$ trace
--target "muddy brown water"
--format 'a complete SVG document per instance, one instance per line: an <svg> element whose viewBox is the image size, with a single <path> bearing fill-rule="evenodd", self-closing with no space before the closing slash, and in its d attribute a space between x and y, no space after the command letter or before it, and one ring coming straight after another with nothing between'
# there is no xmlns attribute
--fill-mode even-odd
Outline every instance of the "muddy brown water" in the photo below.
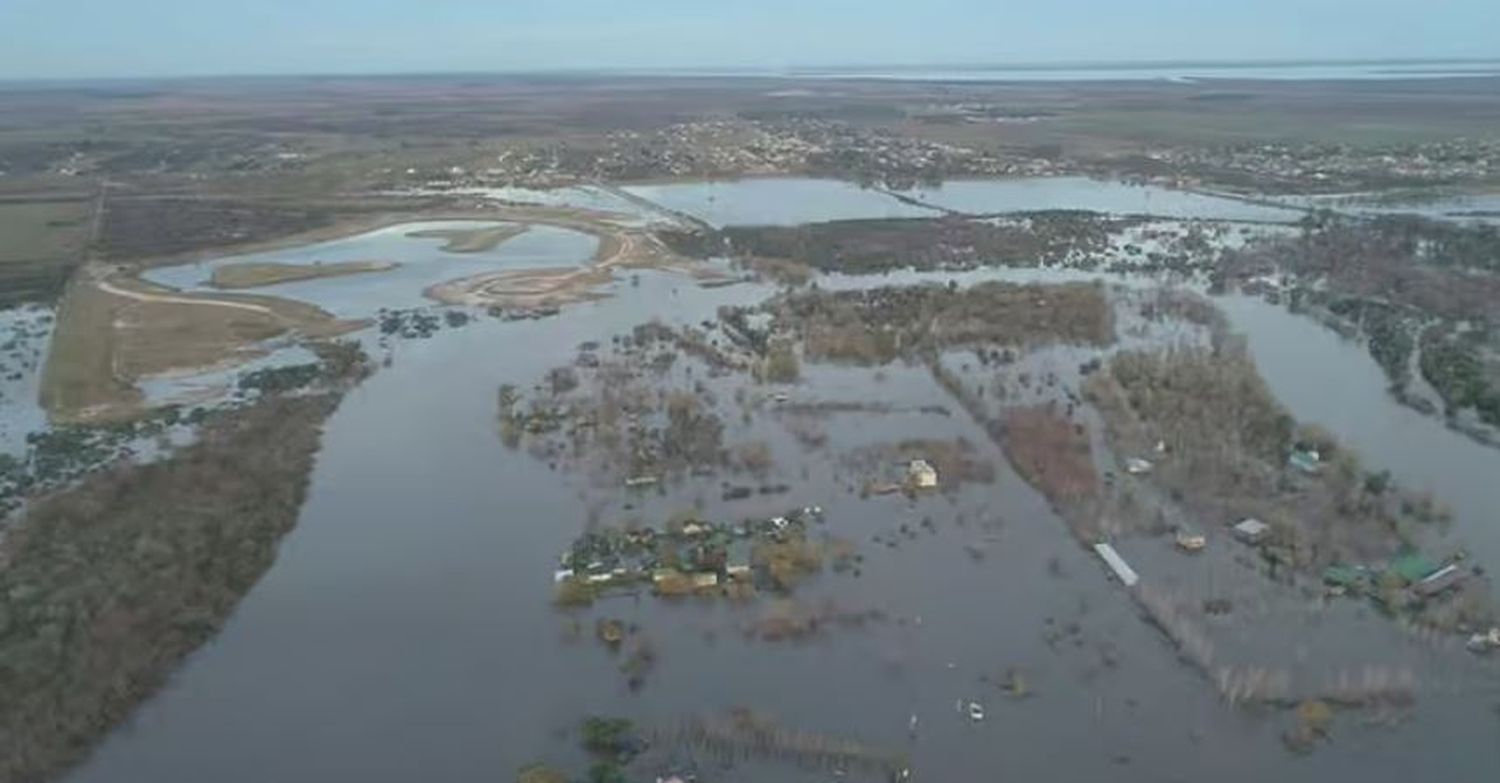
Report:
<svg viewBox="0 0 1500 783"><path fill-rule="evenodd" d="M655 316L682 325L713 318L718 305L759 302L771 290L753 284L702 290L681 277L647 271L616 282L614 298L576 306L555 319L516 322L484 321L425 340L396 343L393 363L352 392L329 423L298 526L284 541L277 561L220 633L66 779L73 783L158 782L508 780L524 764L543 761L584 768L570 730L584 714L624 714L649 727L742 705L775 715L790 728L852 738L909 753L915 779L955 781L1025 778L1064 780L1401 780L1434 772L1453 780L1486 780L1500 765L1497 675L1466 662L1425 686L1409 719L1393 727L1365 725L1369 715L1340 715L1333 742L1307 757L1290 756L1279 743L1283 713L1227 708L1204 678L1187 666L1046 506L920 367L889 366L879 382L867 370L810 365L791 395L809 400L881 400L902 408L947 403L956 414L833 415L824 423L837 449L910 437L968 436L999 467L995 484L967 486L950 497L861 499L833 478L829 459L807 454L769 418L729 425L729 438L763 437L774 446L788 495L722 503L717 480L679 485L623 508L623 492L591 487L501 443L495 429L495 389L507 381L528 388L587 340L603 341ZM566 615L551 607L553 565L600 498L610 501L604 519L657 518L701 500L710 518L772 514L794 505L823 505L829 530L855 540L865 558L860 577L826 573L798 592L803 601L885 611L889 619L795 643L748 642L738 630L762 608L618 596L577 615L585 630L600 616L639 624L660 650L660 662L639 693L628 690L614 658L590 639L565 640ZM1429 486L1456 507L1455 531L1481 560L1500 564L1500 531L1486 514L1500 506L1500 457L1389 400L1377 367L1361 349L1279 309L1251 300L1224 300L1273 390L1299 419L1323 424L1410 487ZM1353 657L1359 648L1383 648L1396 661L1440 672L1465 656L1414 641L1396 627L1353 609L1304 621L1347 625L1348 640L1318 654ZM1203 578L1159 541L1121 547L1146 578ZM826 780L823 774L750 766L702 771L709 780ZM938 528L890 549L869 539L932 515ZM992 684L1010 666L1022 671L1034 696L1015 701ZM1307 629L1289 621L1283 633L1251 641L1272 650L1295 647ZM1062 371L1077 361L1063 349L1028 359ZM984 703L986 720L976 723L955 707L960 700ZM977 562L963 547L989 534L985 557Z"/></svg>

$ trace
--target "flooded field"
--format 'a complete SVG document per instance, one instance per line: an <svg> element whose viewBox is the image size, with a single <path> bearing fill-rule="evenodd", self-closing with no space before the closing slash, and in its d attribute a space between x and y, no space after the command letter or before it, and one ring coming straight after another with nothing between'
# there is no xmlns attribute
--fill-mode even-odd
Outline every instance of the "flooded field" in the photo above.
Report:
<svg viewBox="0 0 1500 783"><path fill-rule="evenodd" d="M1155 186L1096 180L1078 177L1052 177L1005 180L958 180L947 182L936 188L900 192L922 203L961 213L981 215L1028 211L1059 210L1082 210L1114 215L1147 215L1169 218L1229 221L1294 222L1303 215L1300 210L1264 206L1227 198Z"/></svg>
<svg viewBox="0 0 1500 783"><path fill-rule="evenodd" d="M627 186L625 191L667 208L694 216L715 226L746 224L788 225L846 219L867 218L932 217L940 214L939 210L903 202L881 191L837 180L797 178L765 178L718 182L694 182Z"/></svg>
<svg viewBox="0 0 1500 783"><path fill-rule="evenodd" d="M1166 218L1295 223L1302 215L1302 210L1252 204L1233 199L1147 185L1138 185L1076 177L1039 177L995 180L952 180L935 187L892 192L833 180L782 178L751 179L738 181L629 186L628 192L673 209L702 219L713 225L786 225L848 219L934 217L947 213L985 215L1056 210L1079 210L1111 215L1148 215Z"/></svg>
<svg viewBox="0 0 1500 783"><path fill-rule="evenodd" d="M1369 353L1288 309L1238 295L1204 298L1204 283L1053 269L996 269L816 276L818 300L794 300L762 281L706 286L687 275L652 269L616 271L592 298L544 319L504 320L466 309L463 324L410 339L376 325L355 336L385 365L349 392L327 423L295 529L222 629L70 775L70 783L125 781L509 780L529 763L587 769L576 731L584 715L626 716L655 741L638 762L641 780L667 767L725 781L873 779L902 766L913 779L1402 780L1425 768L1476 781L1500 766L1500 672L1495 659L1466 652L1462 636L1393 620L1363 600L1330 596L1314 574L1280 575L1227 530L1238 518L1187 519L1208 541L1201 553L1184 552L1170 493L1133 469L1087 390L1122 354L1243 345L1273 398L1297 424L1320 426L1401 491L1430 492L1453 510L1449 522L1413 534L1425 553L1464 547L1470 563L1500 565L1500 455L1395 402ZM792 584L665 599L648 586L604 590L584 607L557 606L559 557L584 533L664 527L674 517L726 525L817 508L808 532L827 558ZM381 309L436 308L423 290L474 273L586 264L600 244L595 235L539 225L478 253L449 252L432 232L475 224L404 224L312 247L150 270L147 281L204 293L216 268L238 263L392 262L395 268L270 285L255 291L310 302L340 317L374 317ZM811 179L629 187L630 194L717 225L940 214L882 192ZM1158 189L1061 180L1049 184L961 182L908 195L939 208L975 213L1064 208L1254 222L1281 211ZM1125 589L1089 547L1052 464L1008 446L1018 410L1050 415L1088 456L1056 464L1087 467L1102 510L1088 518L1140 575L1141 587ZM734 741L716 720L739 708L786 730L759 752L723 752ZM291 346L265 364L173 382L229 385L246 371L310 361ZM940 485L919 492L906 485L912 459L936 462ZM1314 733L1300 704L1336 702L1335 714ZM938 316L904 322L890 302ZM1174 456L1166 450L1146 454L1168 474ZM873 307L880 330L849 320ZM624 628L618 650L595 639Z"/></svg>
<svg viewBox="0 0 1500 783"><path fill-rule="evenodd" d="M1416 192L1389 194L1355 194L1302 197L1284 197L1277 200L1303 207L1324 208L1369 215L1413 214L1428 218L1462 222L1500 224L1500 192L1450 192L1438 189L1431 192Z"/></svg>
<svg viewBox="0 0 1500 783"><path fill-rule="evenodd" d="M27 307L0 311L0 334L7 335L0 347L0 453L19 457L24 452L25 436L45 426L45 414L38 403L40 373L48 350L55 317L51 307Z"/></svg>

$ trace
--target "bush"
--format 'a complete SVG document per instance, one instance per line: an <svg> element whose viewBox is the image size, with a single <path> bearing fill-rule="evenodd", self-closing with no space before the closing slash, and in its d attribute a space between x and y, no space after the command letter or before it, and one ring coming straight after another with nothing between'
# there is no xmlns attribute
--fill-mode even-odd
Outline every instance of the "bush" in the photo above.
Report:
<svg viewBox="0 0 1500 783"><path fill-rule="evenodd" d="M612 759L629 751L632 745L630 736L634 726L629 719L592 716L585 719L582 726L582 744L585 750L597 756Z"/></svg>
<svg viewBox="0 0 1500 783"><path fill-rule="evenodd" d="M777 340L770 343L762 368L762 380L772 383L794 383L800 379L800 364L794 347L789 340Z"/></svg>

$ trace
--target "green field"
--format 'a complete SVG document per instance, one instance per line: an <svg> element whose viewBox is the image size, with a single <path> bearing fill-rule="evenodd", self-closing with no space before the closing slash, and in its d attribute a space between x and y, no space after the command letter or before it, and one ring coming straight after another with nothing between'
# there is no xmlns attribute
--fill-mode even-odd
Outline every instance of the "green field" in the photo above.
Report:
<svg viewBox="0 0 1500 783"><path fill-rule="evenodd" d="M86 250L89 232L89 203L85 201L41 201L35 202L0 203L0 307L26 301L51 301L58 296L69 274L81 261Z"/></svg>

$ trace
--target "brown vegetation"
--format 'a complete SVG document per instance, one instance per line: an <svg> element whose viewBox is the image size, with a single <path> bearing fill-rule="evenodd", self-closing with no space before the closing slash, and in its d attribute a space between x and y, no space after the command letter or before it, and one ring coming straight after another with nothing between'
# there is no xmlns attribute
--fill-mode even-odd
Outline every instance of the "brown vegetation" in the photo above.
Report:
<svg viewBox="0 0 1500 783"><path fill-rule="evenodd" d="M805 285L811 281L817 272L811 265L795 261L784 259L754 257L746 262L750 268L760 275L782 285L796 287Z"/></svg>
<svg viewBox="0 0 1500 783"><path fill-rule="evenodd" d="M233 607L273 561L278 540L295 525L322 422L339 402L337 394L268 401L209 422L197 442L159 463L124 466L86 478L77 486L37 502L4 541L0 577L0 781L17 783L46 779L79 759L94 742L121 721L138 702L159 687L182 658L210 638Z"/></svg>
<svg viewBox="0 0 1500 783"><path fill-rule="evenodd" d="M759 270L770 259L800 266L826 271L870 273L910 267L918 269L965 268L988 264L1029 265L1079 263L1108 249L1110 233L1126 225L1126 221L1106 219L1089 213L1047 212L1001 223L953 217L933 218L850 220L792 226L729 227L720 232L730 251L756 260L751 263ZM720 244L710 240L699 243L706 248Z"/></svg>
<svg viewBox="0 0 1500 783"><path fill-rule="evenodd" d="M792 535L780 540L762 540L755 543L751 553L751 563L767 573L776 587L783 591L790 591L805 578L822 570L825 555L824 548L820 543L809 539L804 535Z"/></svg>
<svg viewBox="0 0 1500 783"><path fill-rule="evenodd" d="M980 454L974 443L965 438L944 439L932 438L912 438L895 442L870 445L841 452L840 462L855 472L865 475L875 484L889 486L905 484L907 466L911 460L924 459L937 471L940 487L944 490L956 489L966 483L991 484L996 478L995 464Z"/></svg>
<svg viewBox="0 0 1500 783"><path fill-rule="evenodd" d="M770 305L780 327L801 335L809 358L880 365L898 358L915 358L948 348L979 345L1031 345L1050 342L1065 342L1106 345L1115 341L1113 312L1102 285L1083 283L1048 286L988 282L966 288L932 285L831 293L813 292L782 297Z"/></svg>
<svg viewBox="0 0 1500 783"><path fill-rule="evenodd" d="M1068 420L1048 405L1007 409L1002 419L1003 429L1002 446L1019 475L1042 493L1069 524L1075 535L1083 542L1090 543L1098 537L1100 530L1093 512L1097 504L1100 488L1089 439L1082 426Z"/></svg>
<svg viewBox="0 0 1500 783"><path fill-rule="evenodd" d="M104 255L111 260L134 260L167 256L214 247L227 247L270 237L292 235L332 225L335 217L331 210L315 207L285 206L272 203L214 199L162 198L111 198L105 211L100 242Z"/></svg>

